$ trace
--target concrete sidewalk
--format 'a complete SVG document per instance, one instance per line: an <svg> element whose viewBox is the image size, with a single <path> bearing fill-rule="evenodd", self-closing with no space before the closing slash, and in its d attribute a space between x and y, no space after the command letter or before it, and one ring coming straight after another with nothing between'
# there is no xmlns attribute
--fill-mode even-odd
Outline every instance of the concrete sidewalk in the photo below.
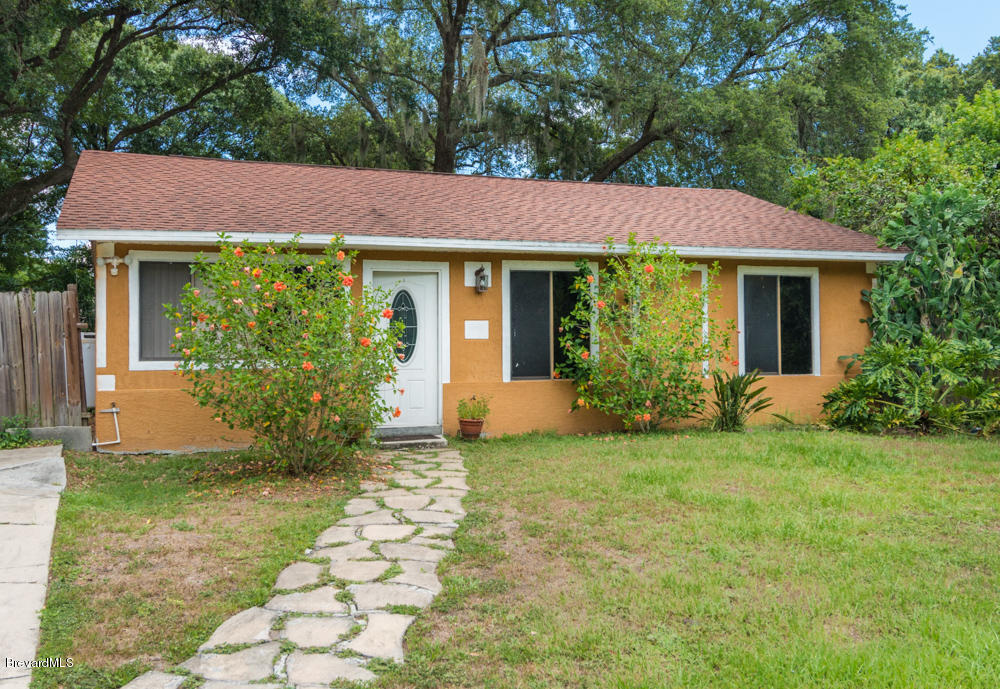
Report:
<svg viewBox="0 0 1000 689"><path fill-rule="evenodd" d="M65 486L66 476L60 445L0 451L0 617L0 689L26 689L30 682L31 668L13 666L13 661L29 661L35 659L39 637L39 614L45 602L49 561L59 496Z"/></svg>

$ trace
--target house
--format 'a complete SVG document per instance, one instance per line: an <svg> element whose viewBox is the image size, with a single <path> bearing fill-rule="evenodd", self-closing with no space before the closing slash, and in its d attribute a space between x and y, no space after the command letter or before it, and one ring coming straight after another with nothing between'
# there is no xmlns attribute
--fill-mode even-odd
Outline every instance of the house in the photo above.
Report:
<svg viewBox="0 0 1000 689"><path fill-rule="evenodd" d="M737 356L741 369L761 369L776 410L809 420L819 415L822 395L843 379L845 367L839 356L862 351L869 337L861 291L870 286L876 263L903 259L903 252L880 249L872 237L793 212L734 190L669 188L127 154L87 151L80 158L58 221L58 239L92 241L96 264L96 334L97 436L102 443L115 440L115 419L120 423L120 441L107 448L129 451L226 447L247 440L223 429L183 391L184 381L174 374L168 341L172 328L162 315L161 304L174 301L196 252L211 249L221 231L242 242L283 241L301 232L304 246L326 244L334 234L344 234L349 247L359 252L351 271L365 283L389 287L397 307L411 304L415 316L407 358L400 366L401 384L407 391L403 414L385 430L398 433L456 432L456 401L476 393L493 397L487 430L494 435L529 431L586 432L615 427L615 421L591 410L567 414L575 395L571 382L552 378L554 308L578 257L599 263L606 237L664 240L695 265L695 280L710 262L720 262L721 318L739 321ZM485 282L485 291L476 290L477 271ZM115 405L120 413L99 413Z"/></svg>

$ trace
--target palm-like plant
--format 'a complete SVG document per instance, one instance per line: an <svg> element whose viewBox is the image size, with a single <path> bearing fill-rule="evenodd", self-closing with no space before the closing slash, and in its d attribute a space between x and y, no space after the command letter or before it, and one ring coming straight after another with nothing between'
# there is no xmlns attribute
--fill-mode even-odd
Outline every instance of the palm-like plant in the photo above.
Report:
<svg viewBox="0 0 1000 689"><path fill-rule="evenodd" d="M749 417L772 406L770 397L760 397L767 387L761 386L751 390L751 387L762 379L757 370L742 374L723 374L717 371L712 373L715 398L711 405L711 428L718 431L735 432L742 431Z"/></svg>

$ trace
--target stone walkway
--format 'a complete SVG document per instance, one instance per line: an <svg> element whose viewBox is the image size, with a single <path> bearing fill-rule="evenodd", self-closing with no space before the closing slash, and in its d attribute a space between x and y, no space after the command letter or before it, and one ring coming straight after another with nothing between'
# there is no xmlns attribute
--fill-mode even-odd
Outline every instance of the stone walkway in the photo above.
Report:
<svg viewBox="0 0 1000 689"><path fill-rule="evenodd" d="M0 610L4 616L0 627L0 648L3 658L0 662L0 689L28 689L32 672L26 662L35 659L39 635L39 614L45 602L50 554L58 503L67 479L60 445L0 451L0 572Z"/></svg>
<svg viewBox="0 0 1000 689"><path fill-rule="evenodd" d="M460 503L467 490L466 473L458 450L394 452L390 457L396 470L386 475L387 482L362 482L362 494L346 503L347 516L319 535L314 548L279 574L272 599L263 606L246 609L222 623L195 655L178 667L205 682L203 689L276 689L287 686L310 689L337 683L368 682L377 676L366 666L371 659L404 662L403 637L418 610L427 606L442 588L436 573L437 564L453 546L451 537L465 513ZM126 685L126 689L176 689L186 677L178 673L148 672Z"/></svg>

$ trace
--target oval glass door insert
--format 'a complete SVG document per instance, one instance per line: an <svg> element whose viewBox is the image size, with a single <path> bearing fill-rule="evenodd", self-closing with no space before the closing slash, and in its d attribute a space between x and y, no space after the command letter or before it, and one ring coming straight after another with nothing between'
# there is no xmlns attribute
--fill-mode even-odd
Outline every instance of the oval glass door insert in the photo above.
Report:
<svg viewBox="0 0 1000 689"><path fill-rule="evenodd" d="M414 300L408 290L402 289L395 295L391 306L393 313L390 323L403 322L404 329L398 340L403 344L397 350L397 358L401 363L405 363L411 359L415 348L417 337L417 317Z"/></svg>

